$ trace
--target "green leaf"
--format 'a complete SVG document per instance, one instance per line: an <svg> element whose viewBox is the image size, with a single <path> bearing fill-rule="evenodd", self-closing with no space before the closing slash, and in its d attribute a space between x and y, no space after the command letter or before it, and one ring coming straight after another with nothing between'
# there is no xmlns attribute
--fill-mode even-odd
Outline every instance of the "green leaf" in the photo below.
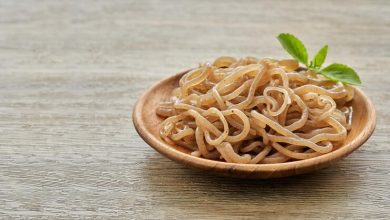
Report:
<svg viewBox="0 0 390 220"><path fill-rule="evenodd" d="M282 33L277 36L277 37L280 42L285 50L293 57L300 62L308 66L308 54L306 49L303 43L297 38L294 35L286 33Z"/></svg>
<svg viewBox="0 0 390 220"><path fill-rule="evenodd" d="M314 57L310 63L310 67L315 69L319 69L322 65L324 62L326 58L328 49L328 45L326 45L320 49Z"/></svg>
<svg viewBox="0 0 390 220"><path fill-rule="evenodd" d="M347 66L342 64L334 63L321 70L320 71L319 73L330 79L335 81L339 81L347 84L351 84L360 85L361 81L359 77L355 71L351 68Z"/></svg>

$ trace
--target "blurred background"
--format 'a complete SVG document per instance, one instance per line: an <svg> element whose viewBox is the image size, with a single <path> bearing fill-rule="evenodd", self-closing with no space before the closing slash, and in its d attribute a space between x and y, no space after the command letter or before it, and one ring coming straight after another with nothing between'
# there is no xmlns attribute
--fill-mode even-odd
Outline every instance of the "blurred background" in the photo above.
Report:
<svg viewBox="0 0 390 220"><path fill-rule="evenodd" d="M213 59L223 54L235 56L257 56L282 57L286 56L275 39L276 35L281 32L293 33L299 37L315 52L324 44L330 44L329 58L355 66L363 61L365 65L359 68L364 68L380 63L389 52L389 48L387 32L389 28L388 1L384 0L364 1L294 1L287 3L283 1L186 1L125 1L121 0L105 1L26 1L2 1L0 11L1 15L1 68L23 68L25 64L30 68L78 68L81 64L86 68L96 69L114 68L131 70L132 74L156 72L169 74L197 63ZM368 44L381 45L380 50L372 51Z"/></svg>
<svg viewBox="0 0 390 220"><path fill-rule="evenodd" d="M390 213L390 191L387 185L390 163L389 139L390 75L388 69L390 61L390 0L274 1L226 0L222 1L126 0L101 1L97 0L68 1L46 0L1 0L0 5L0 218L82 218L185 219L290 218L386 218ZM286 58L287 54L282 50L275 36L282 32L289 32L300 38L313 54L325 44L329 45L327 64L335 61L347 64L358 72L363 82L362 89L373 99L379 120L375 133L365 145L349 157L332 167L317 173L299 177L267 181L234 180L210 176L198 171L190 170L161 156L143 142L132 125L131 113L137 98L151 85L162 78L223 55L242 57L248 56Z"/></svg>

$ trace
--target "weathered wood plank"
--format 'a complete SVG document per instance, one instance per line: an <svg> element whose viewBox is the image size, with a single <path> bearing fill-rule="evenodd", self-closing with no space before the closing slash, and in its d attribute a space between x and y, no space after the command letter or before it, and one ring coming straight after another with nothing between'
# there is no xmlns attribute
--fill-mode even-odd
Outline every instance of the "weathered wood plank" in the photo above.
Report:
<svg viewBox="0 0 390 220"><path fill-rule="evenodd" d="M7 1L0 1L0 218L72 218L199 219L276 218L285 219L292 218L388 218L390 214L390 149L390 115L390 76L388 69L390 58L390 2L385 0L331 1L237 1L229 0L221 2L207 1L89 1ZM357 69L364 83L363 90L372 97L378 113L377 129L369 141L350 156L332 167L313 174L283 179L265 181L227 179L206 175L199 171L190 170L164 158L147 146L137 134L131 122L131 111L138 96L158 79L221 55L286 57L274 37L279 32L291 32L299 36L315 50L326 43L330 45L329 61L337 61L349 64Z"/></svg>

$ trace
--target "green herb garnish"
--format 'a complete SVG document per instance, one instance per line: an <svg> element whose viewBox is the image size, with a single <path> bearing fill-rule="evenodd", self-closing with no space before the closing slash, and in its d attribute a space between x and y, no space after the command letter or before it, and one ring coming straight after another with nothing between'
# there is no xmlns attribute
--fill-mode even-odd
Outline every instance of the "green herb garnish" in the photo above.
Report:
<svg viewBox="0 0 390 220"><path fill-rule="evenodd" d="M324 47L320 49L314 57L312 61L311 61L309 66L310 68L319 69L321 67L325 60L327 55L328 45L325 45Z"/></svg>
<svg viewBox="0 0 390 220"><path fill-rule="evenodd" d="M328 47L327 45L321 48L310 62L308 62L308 53L304 44L297 38L293 34L283 33L276 36L285 50L295 59L299 62L305 65L308 69L320 74L331 80L335 81L339 81L343 83L348 84L360 85L361 83L360 79L357 73L351 68L343 64L334 63L322 69L321 67L325 60L327 55Z"/></svg>

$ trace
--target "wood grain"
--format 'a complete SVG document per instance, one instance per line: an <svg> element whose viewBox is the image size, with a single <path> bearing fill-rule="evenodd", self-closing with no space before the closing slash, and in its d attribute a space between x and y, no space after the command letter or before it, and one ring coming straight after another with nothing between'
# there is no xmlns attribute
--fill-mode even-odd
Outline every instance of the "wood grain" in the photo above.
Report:
<svg viewBox="0 0 390 220"><path fill-rule="evenodd" d="M277 178L298 175L318 170L331 165L348 155L365 143L372 134L375 128L376 122L376 113L373 105L371 101L359 88L355 87L354 97L350 104L354 110L353 115L352 128L348 133L347 137L343 145L336 150L326 154L313 158L285 163L267 164L242 164L230 163L191 156L191 151L178 145L169 144L160 137L160 126L164 119L156 115L156 110L162 100L169 100L174 89L179 87L179 82L182 76L192 70L190 69L168 77L159 81L148 89L138 100L134 108L132 117L136 131L147 143L157 151L167 157L175 161L191 168L201 169L205 172L219 176L254 179L262 179Z"/></svg>
<svg viewBox="0 0 390 220"><path fill-rule="evenodd" d="M390 115L390 76L388 68L390 61L390 2L386 0L307 1L205 1L159 1L90 0L78 1L30 0L22 1L2 0L0 4L0 219L51 219L55 218L110 219L248 219L268 218L285 219L295 218L306 219L322 218L329 219L388 219L390 212L390 149ZM274 36L281 32L291 32L300 37L308 45L311 55L324 44L330 45L328 62L342 62L354 67L361 76L363 83L362 90L371 97L377 110L378 124L374 134L364 146L333 166L316 173L295 177L268 181L227 179L212 176L186 168L165 158L149 147L137 134L132 124L131 113L137 98L155 82L167 76L221 55L286 57Z"/></svg>

